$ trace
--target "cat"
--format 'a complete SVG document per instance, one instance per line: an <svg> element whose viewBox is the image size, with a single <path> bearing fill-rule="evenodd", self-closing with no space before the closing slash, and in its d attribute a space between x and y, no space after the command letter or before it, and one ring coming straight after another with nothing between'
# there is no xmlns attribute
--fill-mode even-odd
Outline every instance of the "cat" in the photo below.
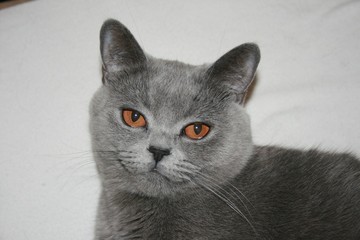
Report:
<svg viewBox="0 0 360 240"><path fill-rule="evenodd" d="M93 97L90 108L90 128L93 152L102 187L95 230L95 240L150 239L227 239L360 239L360 161L350 154L323 152L314 149L306 151L269 146L255 146L252 141L249 117L243 107L244 99L255 74L260 58L258 45L251 43L243 44L226 53L214 63L195 66L175 61L157 59L145 53L127 28L118 21L110 19L103 23L100 33L100 46L102 61L103 83Z"/></svg>

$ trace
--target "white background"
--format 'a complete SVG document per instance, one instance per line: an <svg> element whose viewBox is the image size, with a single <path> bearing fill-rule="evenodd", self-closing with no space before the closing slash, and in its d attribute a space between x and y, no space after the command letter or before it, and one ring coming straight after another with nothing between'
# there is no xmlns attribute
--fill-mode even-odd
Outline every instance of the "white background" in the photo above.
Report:
<svg viewBox="0 0 360 240"><path fill-rule="evenodd" d="M318 147L322 149L347 150L360 155L360 109L359 105L360 79L360 1L311 0L303 1L293 0L257 1L247 0L149 1L101 0L54 1L31 2L0 11L0 240L92 239L99 187L94 164L91 157L90 140L88 130L88 105L94 91L101 85L99 43L99 31L103 21L111 17L120 20L131 30L144 49L153 56L184 61L194 64L214 61L227 51L244 42L257 42L261 48L262 57L253 93L247 104L248 111L251 116L255 143L263 144L275 144L300 148Z"/></svg>

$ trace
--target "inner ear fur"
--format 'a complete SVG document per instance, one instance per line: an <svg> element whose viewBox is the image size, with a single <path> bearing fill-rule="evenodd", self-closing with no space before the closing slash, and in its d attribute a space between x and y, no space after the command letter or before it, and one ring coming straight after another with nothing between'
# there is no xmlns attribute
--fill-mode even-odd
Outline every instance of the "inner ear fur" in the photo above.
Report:
<svg viewBox="0 0 360 240"><path fill-rule="evenodd" d="M231 50L218 59L207 71L207 76L213 83L217 85L222 84L227 90L232 92L236 94L236 98L238 102L242 103L245 97L247 91L251 83L254 78L255 73L260 60L260 51L257 45L253 43L245 43Z"/></svg>
<svg viewBox="0 0 360 240"><path fill-rule="evenodd" d="M107 74L122 71L126 71L132 68L138 67L144 64L146 60L145 54L136 40L129 30L122 24L118 21L113 19L109 19L103 23L100 33L100 48L103 65L103 70L104 76Z"/></svg>

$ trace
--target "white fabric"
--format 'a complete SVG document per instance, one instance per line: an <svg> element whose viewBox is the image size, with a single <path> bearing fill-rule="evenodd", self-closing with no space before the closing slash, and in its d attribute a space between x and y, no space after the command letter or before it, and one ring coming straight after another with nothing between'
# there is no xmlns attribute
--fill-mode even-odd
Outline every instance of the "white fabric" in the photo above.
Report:
<svg viewBox="0 0 360 240"><path fill-rule="evenodd" d="M101 85L99 45L99 31L103 21L111 17L120 20L131 30L144 49L153 56L179 60L195 64L214 61L227 51L244 42L257 42L261 48L262 57L254 90L247 106L252 122L254 141L261 144L275 144L300 148L315 146L325 149L348 150L360 155L360 109L359 105L360 75L360 2L343 0L282 0L240 1L230 0L168 1L124 0L90 1L80 0L76 1L34 1L0 11L0 205L0 239L35 240L91 239L92 235L99 189L99 183L91 156L88 129L88 104L93 93Z"/></svg>

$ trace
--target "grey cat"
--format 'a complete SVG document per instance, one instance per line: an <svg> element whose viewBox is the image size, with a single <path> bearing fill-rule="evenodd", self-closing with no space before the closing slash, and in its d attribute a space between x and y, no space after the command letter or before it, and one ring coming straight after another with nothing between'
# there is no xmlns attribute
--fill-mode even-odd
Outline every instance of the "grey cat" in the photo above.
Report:
<svg viewBox="0 0 360 240"><path fill-rule="evenodd" d="M353 155L321 152L316 150L304 151L265 146L255 146L252 142L249 118L242 105L248 88L251 83L260 59L260 52L256 44L243 44L231 50L211 65L194 66L175 61L161 60L145 54L128 29L116 20L107 20L102 27L100 35L103 66L103 84L92 99L90 125L94 155L102 185L95 235L95 240L146 239L287 239L360 239L360 163Z"/></svg>

